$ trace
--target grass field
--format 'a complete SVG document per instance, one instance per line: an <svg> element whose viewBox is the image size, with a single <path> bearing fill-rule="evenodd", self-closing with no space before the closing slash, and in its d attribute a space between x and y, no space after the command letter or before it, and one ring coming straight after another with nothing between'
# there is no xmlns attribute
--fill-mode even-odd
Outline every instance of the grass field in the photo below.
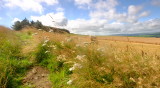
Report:
<svg viewBox="0 0 160 88"><path fill-rule="evenodd" d="M10 32L5 28L0 27L7 30L0 31L0 38L7 42L8 40L12 41L14 37L13 43L7 44L0 41L1 54L0 55L1 62L0 63L0 88L33 88L30 86L24 85L22 82L28 70L37 65L48 69L50 73L49 75L49 79L52 84L53 88L159 88L160 86L160 64L159 66L160 60L160 43L159 38L151 38L129 37L107 36L97 36L97 42L91 42L90 36L82 36L66 34L59 34L46 32L37 30L33 28L27 28L21 31L16 32L14 31ZM7 52L2 52L2 49L6 51ZM36 88L37 88L33 83L32 85ZM19 62L21 64L15 64ZM10 53L8 56L8 51ZM16 52L14 51L16 48ZM13 48L6 48L11 47Z"/></svg>
<svg viewBox="0 0 160 88"><path fill-rule="evenodd" d="M124 36L126 37L120 36L111 36L105 37L99 36L98 38L101 40L105 40L118 41L128 42L139 43L151 44L160 45L160 38L156 38L146 37L130 37Z"/></svg>

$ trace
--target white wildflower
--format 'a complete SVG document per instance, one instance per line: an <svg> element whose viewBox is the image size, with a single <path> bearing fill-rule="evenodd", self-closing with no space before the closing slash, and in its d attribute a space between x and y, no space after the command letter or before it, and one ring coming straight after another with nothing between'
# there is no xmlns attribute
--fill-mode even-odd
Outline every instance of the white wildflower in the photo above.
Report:
<svg viewBox="0 0 160 88"><path fill-rule="evenodd" d="M104 67L99 68L102 70L103 70L107 69Z"/></svg>
<svg viewBox="0 0 160 88"><path fill-rule="evenodd" d="M131 81L136 82L134 78L131 77L130 79Z"/></svg>
<svg viewBox="0 0 160 88"><path fill-rule="evenodd" d="M74 63L73 67L69 68L69 71L72 71L76 69L77 68L82 68L82 65L78 63Z"/></svg>
<svg viewBox="0 0 160 88"><path fill-rule="evenodd" d="M43 44L42 45L42 46L46 46L46 43L45 43Z"/></svg>
<svg viewBox="0 0 160 88"><path fill-rule="evenodd" d="M98 48L97 51L105 52L103 51L105 51L104 48Z"/></svg>
<svg viewBox="0 0 160 88"><path fill-rule="evenodd" d="M53 46L49 46L55 50L57 49L57 46L55 45L51 45Z"/></svg>
<svg viewBox="0 0 160 88"><path fill-rule="evenodd" d="M66 38L65 40L68 42L72 41L72 38Z"/></svg>
<svg viewBox="0 0 160 88"><path fill-rule="evenodd" d="M57 57L57 61L65 61L66 60L66 56L64 55L60 55Z"/></svg>
<svg viewBox="0 0 160 88"><path fill-rule="evenodd" d="M69 85L71 85L73 81L74 80L70 80L66 83Z"/></svg>
<svg viewBox="0 0 160 88"><path fill-rule="evenodd" d="M75 70L75 67L71 67L70 69L69 67L69 71L71 71Z"/></svg>
<svg viewBox="0 0 160 88"><path fill-rule="evenodd" d="M77 59L83 62L83 58L84 59L86 55L76 55L78 56L74 59Z"/></svg>
<svg viewBox="0 0 160 88"><path fill-rule="evenodd" d="M77 63L76 62L73 66L73 67L78 68L82 68L82 65Z"/></svg>
<svg viewBox="0 0 160 88"><path fill-rule="evenodd" d="M49 39L47 39L43 42L45 43L49 42Z"/></svg>
<svg viewBox="0 0 160 88"><path fill-rule="evenodd" d="M51 51L45 51L45 53L49 53Z"/></svg>
<svg viewBox="0 0 160 88"><path fill-rule="evenodd" d="M43 29L38 29L40 31Z"/></svg>

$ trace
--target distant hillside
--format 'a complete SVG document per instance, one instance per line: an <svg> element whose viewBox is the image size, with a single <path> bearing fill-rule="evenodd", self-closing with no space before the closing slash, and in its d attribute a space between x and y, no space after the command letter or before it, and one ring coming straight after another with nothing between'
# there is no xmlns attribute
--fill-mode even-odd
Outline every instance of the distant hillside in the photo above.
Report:
<svg viewBox="0 0 160 88"><path fill-rule="evenodd" d="M129 34L117 34L113 36L126 36L139 37L155 37L160 38L160 32L156 32L158 33L141 33Z"/></svg>

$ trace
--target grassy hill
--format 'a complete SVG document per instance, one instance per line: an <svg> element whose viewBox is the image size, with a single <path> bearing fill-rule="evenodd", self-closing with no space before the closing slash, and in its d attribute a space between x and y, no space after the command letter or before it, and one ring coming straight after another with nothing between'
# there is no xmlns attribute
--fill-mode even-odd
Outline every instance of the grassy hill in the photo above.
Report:
<svg viewBox="0 0 160 88"><path fill-rule="evenodd" d="M92 39L88 36L83 36L48 32L43 30L39 30L35 28L25 28L20 31L14 31L4 27L0 27L0 80L0 88L38 88L43 86L49 83L50 86L46 85L45 88L51 88L50 85L54 88L117 88L145 88L160 87L160 64L160 55L158 51L160 47L157 45L145 45L115 41L99 40L96 42L90 40ZM154 47L158 50L155 50L156 53L150 53L147 51L153 49L150 47ZM35 77L29 78L33 73ZM44 82L47 81L47 83Z"/></svg>

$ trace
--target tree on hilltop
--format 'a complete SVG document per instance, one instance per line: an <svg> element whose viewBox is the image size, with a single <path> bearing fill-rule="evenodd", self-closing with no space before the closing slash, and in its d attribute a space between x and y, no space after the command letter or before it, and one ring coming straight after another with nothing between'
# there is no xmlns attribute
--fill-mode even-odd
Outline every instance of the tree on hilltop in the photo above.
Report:
<svg viewBox="0 0 160 88"><path fill-rule="evenodd" d="M12 24L12 28L17 31L22 29L22 26L20 21L16 21L14 24L13 26Z"/></svg>
<svg viewBox="0 0 160 88"><path fill-rule="evenodd" d="M25 19L21 21L21 24L23 27L31 25L30 24L30 23L28 19L26 17Z"/></svg>
<svg viewBox="0 0 160 88"><path fill-rule="evenodd" d="M32 26L38 29L40 29L44 27L41 22L37 20L35 23L34 21L28 22L30 21L26 18L21 21L17 21L13 24L15 25L12 25L12 27L13 29L18 31L19 30L20 30L25 27L28 26Z"/></svg>

